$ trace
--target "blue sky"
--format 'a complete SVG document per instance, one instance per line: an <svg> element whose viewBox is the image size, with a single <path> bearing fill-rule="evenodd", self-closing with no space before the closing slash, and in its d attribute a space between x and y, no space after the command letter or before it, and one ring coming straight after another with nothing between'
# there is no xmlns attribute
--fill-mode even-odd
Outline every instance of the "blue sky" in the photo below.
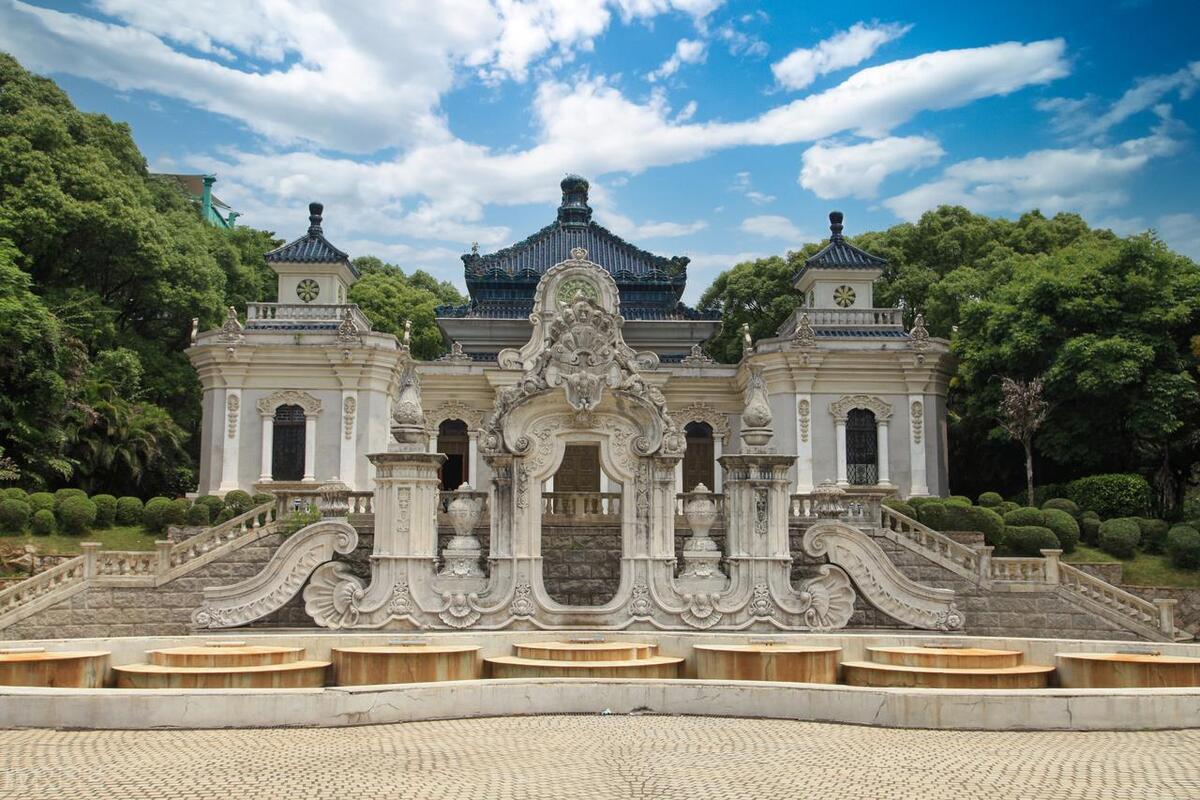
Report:
<svg viewBox="0 0 1200 800"><path fill-rule="evenodd" d="M690 300L720 271L743 259L782 252L825 235L829 209L844 210L849 233L890 226L942 203L960 203L986 214L1013 216L1032 208L1073 211L1122 234L1153 227L1171 246L1200 259L1197 130L1200 126L1200 3L1149 0L996 4L745 2L738 0L437 0L362 3L97 0L86 3L0 1L0 48L61 83L79 107L127 121L154 170L217 173L217 194L243 213L242 222L291 238L303 232L309 200L324 201L329 238L355 255L369 253L461 283L460 255L476 240L485 252L516 241L552 220L561 175L575 171L591 179L597 219L628 239L659 254L692 256Z"/></svg>

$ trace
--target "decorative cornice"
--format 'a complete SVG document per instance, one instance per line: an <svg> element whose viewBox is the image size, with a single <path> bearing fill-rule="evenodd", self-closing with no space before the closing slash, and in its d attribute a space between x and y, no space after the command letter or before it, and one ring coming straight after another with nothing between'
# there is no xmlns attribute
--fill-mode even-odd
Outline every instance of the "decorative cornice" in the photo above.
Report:
<svg viewBox="0 0 1200 800"><path fill-rule="evenodd" d="M836 420L845 421L851 409L862 409L870 411L874 414L877 422L889 420L893 411L892 406L880 398L863 394L847 395L829 405L829 412Z"/></svg>
<svg viewBox="0 0 1200 800"><path fill-rule="evenodd" d="M306 416L315 416L321 413L323 403L315 397L305 392L297 390L279 390L257 401L257 408L263 416L273 415L280 405L296 405L301 407Z"/></svg>
<svg viewBox="0 0 1200 800"><path fill-rule="evenodd" d="M731 431L727 415L720 412L708 403L698 402L686 406L678 410L670 412L671 416L681 429L691 422L703 422L709 425L716 436L727 437Z"/></svg>
<svg viewBox="0 0 1200 800"><path fill-rule="evenodd" d="M436 436L440 425L447 420L460 419L465 423L470 431L478 431L481 427L485 411L473 408L458 400L448 400L430 411L426 412L426 427L430 436Z"/></svg>

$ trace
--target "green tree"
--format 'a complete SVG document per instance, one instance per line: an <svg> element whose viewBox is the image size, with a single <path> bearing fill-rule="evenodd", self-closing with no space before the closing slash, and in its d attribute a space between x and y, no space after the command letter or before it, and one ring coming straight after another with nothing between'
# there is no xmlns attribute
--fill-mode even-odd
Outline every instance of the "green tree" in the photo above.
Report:
<svg viewBox="0 0 1200 800"><path fill-rule="evenodd" d="M446 350L446 344L436 323L436 307L440 305L457 305L467 302L449 282L438 281L426 272L419 270L407 276L398 266L386 263L374 256L362 256L353 260L362 277L349 290L349 301L359 305L377 330L402 337L406 319L412 322L412 351L417 358L432 359Z"/></svg>
<svg viewBox="0 0 1200 800"><path fill-rule="evenodd" d="M798 252L789 252L786 257L776 256L738 264L719 275L701 297L699 304L700 310L720 312L722 322L720 330L707 344L707 351L718 361L733 363L742 358L741 329L744 323L749 325L754 340L775 336L778 328L801 301L792 286L793 278L803 263L803 259L817 250L811 245Z"/></svg>

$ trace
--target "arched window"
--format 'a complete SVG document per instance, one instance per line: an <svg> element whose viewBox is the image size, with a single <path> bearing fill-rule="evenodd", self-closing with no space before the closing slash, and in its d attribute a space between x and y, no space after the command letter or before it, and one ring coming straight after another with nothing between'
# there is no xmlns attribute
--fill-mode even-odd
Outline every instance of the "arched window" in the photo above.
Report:
<svg viewBox="0 0 1200 800"><path fill-rule="evenodd" d="M853 485L874 485L878 483L878 445L876 416L872 411L858 408L848 410L846 421L846 454L847 476L849 483Z"/></svg>
<svg viewBox="0 0 1200 800"><path fill-rule="evenodd" d="M277 407L273 417L272 468L271 476L274 481L301 481L304 474L306 442L306 422L304 410L298 405L285 404Z"/></svg>
<svg viewBox="0 0 1200 800"><path fill-rule="evenodd" d="M712 492L715 488L715 458L714 435L712 427L706 422L694 421L687 424L684 429L687 445L683 461L682 478L682 492L692 492L697 485L702 483Z"/></svg>
<svg viewBox="0 0 1200 800"><path fill-rule="evenodd" d="M440 471L442 490L454 491L469 478L470 470L469 437L467 424L460 419L445 420L439 425L437 441L437 451L446 455L447 459L443 464Z"/></svg>

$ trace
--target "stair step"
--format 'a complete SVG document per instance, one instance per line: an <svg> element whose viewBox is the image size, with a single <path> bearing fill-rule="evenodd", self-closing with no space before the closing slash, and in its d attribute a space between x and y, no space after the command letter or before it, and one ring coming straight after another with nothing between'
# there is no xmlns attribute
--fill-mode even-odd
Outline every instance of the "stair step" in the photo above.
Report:
<svg viewBox="0 0 1200 800"><path fill-rule="evenodd" d="M161 689L196 688L204 689L215 688L318 688L324 686L329 661L296 661L287 663L247 666L202 667L184 666L168 666L153 664L137 664L114 667L118 688Z"/></svg>
<svg viewBox="0 0 1200 800"><path fill-rule="evenodd" d="M635 660L654 656L657 651L657 645L648 643L595 641L595 642L552 641L515 644L515 649L518 657L537 660L585 662Z"/></svg>
<svg viewBox="0 0 1200 800"><path fill-rule="evenodd" d="M39 649L27 649L13 648L0 655L0 686L19 686L74 688L99 688L103 686L110 653L106 651L47 652Z"/></svg>
<svg viewBox="0 0 1200 800"><path fill-rule="evenodd" d="M700 679L745 680L833 684L837 682L838 666L842 652L841 647L821 647L779 644L741 645L694 645L696 676Z"/></svg>
<svg viewBox="0 0 1200 800"><path fill-rule="evenodd" d="M333 685L370 685L476 679L480 677L481 667L479 656L480 647L467 645L398 645L332 648Z"/></svg>
<svg viewBox="0 0 1200 800"><path fill-rule="evenodd" d="M898 666L969 669L974 668L1002 668L1020 666L1023 662L1024 652L1016 650L1006 650L979 648L959 648L899 646L895 647L866 647L870 660L876 663Z"/></svg>
<svg viewBox="0 0 1200 800"><path fill-rule="evenodd" d="M212 644L200 646L186 646L146 651L150 664L177 667L244 667L291 663L298 662L303 658L305 651L303 647L251 646L240 644Z"/></svg>
<svg viewBox="0 0 1200 800"><path fill-rule="evenodd" d="M1148 653L1058 653L1056 658L1061 686L1068 688L1164 688L1200 686L1200 658L1160 655Z"/></svg>
<svg viewBox="0 0 1200 800"><path fill-rule="evenodd" d="M655 656L645 658L607 661L571 661L525 658L517 656L485 658L492 678L527 678L550 677L577 678L676 678L684 658Z"/></svg>
<svg viewBox="0 0 1200 800"><path fill-rule="evenodd" d="M1028 665L1000 668L975 668L965 669L904 666L864 662L842 662L843 683L855 686L926 688L1027 689L1047 687L1055 670L1053 666Z"/></svg>

